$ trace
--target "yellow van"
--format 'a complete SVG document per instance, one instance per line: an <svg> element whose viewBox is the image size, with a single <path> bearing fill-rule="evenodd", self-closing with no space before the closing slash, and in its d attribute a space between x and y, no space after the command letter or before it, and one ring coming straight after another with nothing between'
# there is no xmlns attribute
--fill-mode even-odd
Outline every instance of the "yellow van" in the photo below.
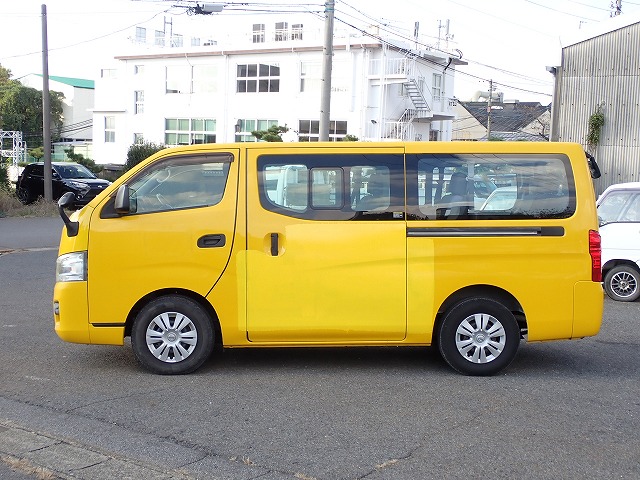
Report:
<svg viewBox="0 0 640 480"><path fill-rule="evenodd" d="M448 365L467 375L491 375L504 369L514 358L521 340L538 341L595 336L601 325L603 306L598 225L591 171L585 153L578 144L507 142L339 142L335 143L277 143L209 144L172 148L157 153L121 177L85 207L68 217L63 208L73 200L64 196L58 204L66 227L62 232L53 302L56 332L65 342L122 345L128 335L139 364L159 374L183 374L201 367L218 344L225 347L348 346L437 346Z"/></svg>

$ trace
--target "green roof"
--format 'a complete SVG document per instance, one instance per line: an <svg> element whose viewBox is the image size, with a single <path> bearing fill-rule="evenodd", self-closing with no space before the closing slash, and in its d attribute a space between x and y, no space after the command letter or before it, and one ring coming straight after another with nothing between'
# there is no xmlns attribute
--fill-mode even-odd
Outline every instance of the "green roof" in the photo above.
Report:
<svg viewBox="0 0 640 480"><path fill-rule="evenodd" d="M94 81L92 80L75 78L58 76L51 76L50 74L49 79L55 81L68 85L79 88L94 89ZM42 77L42 74L36 74L41 77Z"/></svg>

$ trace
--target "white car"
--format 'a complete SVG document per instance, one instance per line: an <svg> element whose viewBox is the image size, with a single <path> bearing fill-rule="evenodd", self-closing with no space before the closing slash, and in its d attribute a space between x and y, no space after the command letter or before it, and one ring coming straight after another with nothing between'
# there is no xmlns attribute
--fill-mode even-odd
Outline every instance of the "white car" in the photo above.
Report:
<svg viewBox="0 0 640 480"><path fill-rule="evenodd" d="M634 301L640 297L640 182L610 185L597 200L597 206L602 246L602 262L604 289L611 298L618 301Z"/></svg>

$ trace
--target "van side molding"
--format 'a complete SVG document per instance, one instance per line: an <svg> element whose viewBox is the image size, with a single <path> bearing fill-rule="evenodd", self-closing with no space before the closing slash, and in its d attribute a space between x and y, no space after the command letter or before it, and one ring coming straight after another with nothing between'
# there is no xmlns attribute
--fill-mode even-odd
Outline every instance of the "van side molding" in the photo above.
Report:
<svg viewBox="0 0 640 480"><path fill-rule="evenodd" d="M407 237L501 237L510 236L514 237L529 236L542 236L559 237L564 236L564 227L558 226L542 226L538 227L474 227L462 228L450 227L446 228L438 227L415 227L407 228Z"/></svg>

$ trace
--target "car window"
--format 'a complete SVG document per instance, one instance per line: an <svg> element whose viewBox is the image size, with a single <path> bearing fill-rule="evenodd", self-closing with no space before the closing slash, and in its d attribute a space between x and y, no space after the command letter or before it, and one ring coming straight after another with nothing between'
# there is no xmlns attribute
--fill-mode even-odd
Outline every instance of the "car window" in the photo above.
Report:
<svg viewBox="0 0 640 480"><path fill-rule="evenodd" d="M404 200L403 156L395 154L312 154L310 155L261 155L258 163L261 206L267 210L287 216L312 220L403 220Z"/></svg>
<svg viewBox="0 0 640 480"><path fill-rule="evenodd" d="M82 165L68 164L70 165L55 165L54 170L59 174L61 178L70 179L89 179L96 178L92 172Z"/></svg>
<svg viewBox="0 0 640 480"><path fill-rule="evenodd" d="M630 191L613 191L608 194L601 202L598 207L598 216L600 219L601 223L608 223L618 221L626 221L622 219L623 215L626 217L626 205L633 203L637 205L640 200L640 196ZM638 214L630 213L631 216L635 215L636 220L625 220L628 221L638 221ZM636 201L632 202L632 197L636 196ZM638 211L638 207L634 207L634 211Z"/></svg>
<svg viewBox="0 0 640 480"><path fill-rule="evenodd" d="M232 158L229 154L171 158L154 164L142 172L129 183L131 208L131 213L147 213L188 208L211 206L220 202L224 193L230 165Z"/></svg>
<svg viewBox="0 0 640 480"><path fill-rule="evenodd" d="M417 154L407 156L407 193L409 214L412 218L428 220L460 220L548 218L567 218L574 213L576 201L574 181L568 157L554 154Z"/></svg>

